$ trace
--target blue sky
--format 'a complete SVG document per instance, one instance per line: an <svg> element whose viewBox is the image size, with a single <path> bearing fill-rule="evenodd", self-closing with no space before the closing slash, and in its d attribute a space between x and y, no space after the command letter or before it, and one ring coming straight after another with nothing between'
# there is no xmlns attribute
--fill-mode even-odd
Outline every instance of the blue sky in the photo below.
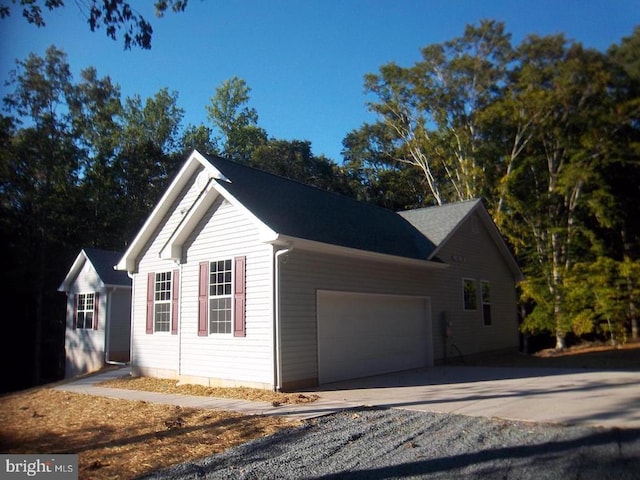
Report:
<svg viewBox="0 0 640 480"><path fill-rule="evenodd" d="M367 111L362 76L378 71L380 66L391 61L407 67L420 59L420 48L433 43L440 43L461 35L466 24L476 24L484 18L503 21L517 45L528 33L542 35L560 33L587 46L603 50L631 33L640 22L640 0L288 0L191 0L185 12L158 19L153 16L152 0L130 0L135 7L152 22L154 30L151 50L123 50L122 43L108 39L103 30L92 33L73 0L68 0L66 8L46 15L47 27L40 29L26 23L15 8L12 17L0 21L0 84L5 82L17 59L25 59L31 51L42 56L48 46L55 45L65 51L76 80L81 69L94 65L100 77L108 75L121 87L123 97L138 94L145 99L164 87L179 94L178 103L185 111L184 125L207 123L205 108L218 85L235 75L245 80L252 90L250 105L259 112L259 124L274 138L310 140L315 154L323 154L335 161L341 161L342 140L347 133L373 118ZM0 86L0 93L3 97L7 88Z"/></svg>

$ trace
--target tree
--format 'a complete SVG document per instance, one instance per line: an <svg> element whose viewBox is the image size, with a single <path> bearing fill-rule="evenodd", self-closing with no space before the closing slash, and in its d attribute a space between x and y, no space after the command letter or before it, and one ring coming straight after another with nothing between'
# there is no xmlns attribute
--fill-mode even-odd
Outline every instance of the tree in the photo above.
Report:
<svg viewBox="0 0 640 480"><path fill-rule="evenodd" d="M557 350L565 348L565 337L572 327L572 318L566 311L566 280L574 264L589 257L592 245L592 234L588 219L592 218L591 201L603 192L601 186L606 184L596 166L609 160L605 148L610 125L605 119L610 100L608 93L610 78L603 56L599 52L583 49L581 45L567 42L562 35L545 37L529 36L518 49L518 65L512 74L506 109L515 106L523 112L522 116L507 115L502 118L506 122L517 120L510 125L515 137L523 131L522 119L526 119L529 138L523 148L509 178L505 181L508 215L502 224L503 229L526 264L525 271L528 278L524 285L524 293L546 311L547 327L555 332ZM542 316L534 315L523 324L539 328ZM543 282L547 289L539 288Z"/></svg>
<svg viewBox="0 0 640 480"><path fill-rule="evenodd" d="M344 149L344 165L347 172L351 187L352 195L362 201L368 202L395 211L421 207L428 205L429 198L425 195L426 190L424 179L419 170L413 166L406 163L393 161L388 153L394 150L393 143L393 134L387 125L380 123L363 125L360 129L350 132L343 141Z"/></svg>
<svg viewBox="0 0 640 480"><path fill-rule="evenodd" d="M216 88L215 93L206 107L209 119L222 135L222 154L236 161L248 164L255 149L267 142L267 133L257 125L258 115L256 110L247 106L250 99L249 94L251 90L243 79L234 77L223 82L220 86Z"/></svg>
<svg viewBox="0 0 640 480"><path fill-rule="evenodd" d="M11 264L2 274L9 275L19 270L20 275L5 278L3 293L9 295L5 305L17 307L17 311L11 313L13 320L27 329L22 337L33 342L24 346L24 351L33 351L32 369L33 383L38 385L43 375L41 368L44 348L55 347L50 341L60 337L64 312L62 300L56 293L60 264L67 261L69 244L74 243L74 232L81 231L74 210L80 152L77 146L77 139L67 106L72 100L74 93L70 71L65 54L54 47L49 47L44 58L32 54L24 61L19 61L8 83L15 88L4 100L7 110L14 114L9 123L15 126L25 124L29 125L13 132L2 157L3 165L0 186L2 197L3 234L9 247L7 261ZM43 372L47 379L55 376L57 372ZM47 366L55 368L55 362L46 362Z"/></svg>
<svg viewBox="0 0 640 480"><path fill-rule="evenodd" d="M640 272L640 264L628 262L619 262L607 257L598 257L595 261L575 264L569 272L565 283L566 297L566 314L570 317L573 332L578 335L594 332L604 334L613 346L627 341L627 326L628 314L626 298L629 286L626 282L628 278L633 277L637 279ZM639 292L635 291L636 297Z"/></svg>
<svg viewBox="0 0 640 480"><path fill-rule="evenodd" d="M181 159L179 128L184 112L177 104L177 92L170 93L164 88L143 103L138 95L125 99L123 118L123 131L119 149L114 159L113 168L119 190L117 198L122 222L119 230L121 238L131 238L139 228L142 222L155 205L166 185L179 166Z"/></svg>
<svg viewBox="0 0 640 480"><path fill-rule="evenodd" d="M189 125L184 129L180 143L180 148L183 157L195 150L197 150L206 154L219 154L218 146L213 138L213 133L211 129L203 125L193 126L195 125Z"/></svg>
<svg viewBox="0 0 640 480"><path fill-rule="evenodd" d="M153 30L151 23L135 10L128 1L120 0L103 1L95 0L75 0L74 3L85 17L92 32L104 27L108 37L117 41L119 31L124 30L123 40L125 49L131 49L131 47L140 47L144 49L150 49ZM64 0L19 0L19 4L22 9L22 15L28 23L41 27L46 26L43 9L51 11L61 8L65 6ZM154 2L156 16L161 17L168 11L181 12L185 10L189 0L158 0ZM4 19L10 16L12 9L11 5L6 1L0 4L0 18ZM12 0L12 4L16 4L16 0Z"/></svg>
<svg viewBox="0 0 640 480"><path fill-rule="evenodd" d="M250 160L250 165L268 172L295 180L302 183L338 193L349 194L349 186L344 173L335 163L322 156L313 155L310 142L295 140L291 141L271 139L267 143L256 148Z"/></svg>
<svg viewBox="0 0 640 480"><path fill-rule="evenodd" d="M509 34L505 33L503 23L485 20L478 26L467 26L463 36L441 44L429 45L422 50L422 59L408 69L392 63L382 66L378 75L370 74L365 77L365 89L378 98L369 104L369 109L379 115L380 119L393 134L394 149L388 153L393 160L415 166L422 171L434 203L439 205L451 201L487 196L497 167L491 158L485 158L482 152L485 141L481 133L478 114L499 95L501 86L505 83L507 68L512 56Z"/></svg>

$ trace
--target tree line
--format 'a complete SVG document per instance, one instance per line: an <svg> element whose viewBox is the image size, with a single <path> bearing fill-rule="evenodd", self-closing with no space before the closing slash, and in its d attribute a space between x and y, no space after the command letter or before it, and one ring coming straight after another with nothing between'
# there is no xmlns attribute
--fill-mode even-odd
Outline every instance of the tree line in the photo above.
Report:
<svg viewBox="0 0 640 480"><path fill-rule="evenodd" d="M342 163L313 154L310 141L275 139L259 125L258 111L250 107L250 87L236 76L217 86L206 108L207 123L184 126L178 93L164 88L146 100L137 95L123 98L118 84L89 66L74 80L65 53L52 45L43 57L33 54L15 63L0 120L0 240L6 256L2 296L7 316L7 339L24 341L20 362L25 368L12 379L16 389L58 378L63 367L64 297L56 289L80 249L88 246L124 251L177 169L194 148L397 211L482 197L517 258L527 278L520 286L524 332L553 334L557 348L564 348L568 337L595 336L619 343L637 335L637 300L640 294L640 227L637 221L640 178L640 28L603 53L557 35L542 37L531 35L515 46L502 23L488 20L467 27L461 37L422 48L420 59L408 67L390 63L364 78L375 120L345 134ZM26 381L24 371L33 373Z"/></svg>

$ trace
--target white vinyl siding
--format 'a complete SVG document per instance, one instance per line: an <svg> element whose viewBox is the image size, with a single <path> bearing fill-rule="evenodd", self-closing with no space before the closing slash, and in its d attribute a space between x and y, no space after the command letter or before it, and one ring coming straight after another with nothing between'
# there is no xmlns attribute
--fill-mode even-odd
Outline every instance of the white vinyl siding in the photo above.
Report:
<svg viewBox="0 0 640 480"><path fill-rule="evenodd" d="M66 353L65 376L68 377L97 370L104 365L105 339L104 320L106 301L106 295L102 294L102 282L89 262L85 262L77 277L71 286L67 300L67 322L65 332L65 347ZM89 293L93 296L99 292L98 301L98 329L89 328L73 328L77 320L75 306L76 296Z"/></svg>
<svg viewBox="0 0 640 480"><path fill-rule="evenodd" d="M484 351L515 347L518 343L516 297L512 273L480 220L470 217L439 251L439 258L450 265L445 268L409 267L380 262L360 260L348 255L342 256L323 254L294 249L282 265L282 330L283 382L304 382L318 377L316 315L316 293L318 289L327 290L420 296L431 298L433 351L435 360L444 359L444 321L451 322L451 339L465 355ZM491 300L492 328L483 328L482 309L478 308L474 311L463 311L461 278L482 278L491 283Z"/></svg>
<svg viewBox="0 0 640 480"><path fill-rule="evenodd" d="M286 263L281 264L282 278L281 320L282 326L283 383L311 381L318 378L317 323L317 290L323 290L428 297L436 280L435 276L443 270L422 269L413 267L401 267L387 263L367 261L356 259L351 256L335 256L294 249L287 257Z"/></svg>
<svg viewBox="0 0 640 480"><path fill-rule="evenodd" d="M169 214L160 225L154 238L149 242L139 263L139 270L134 277L134 313L132 367L143 374L164 377L194 379L199 382L209 379L212 385L219 381L242 385L269 387L273 384L273 310L271 280L272 276L272 246L260 243L257 224L246 214L219 196L184 243L181 263L178 268L173 261L160 259L159 253L201 191L195 186L196 171L185 191L176 201ZM246 256L246 337L214 334L198 337L198 293L199 263L223 259L232 259L238 256ZM178 329L177 335L146 335L147 273L168 271L176 268L180 269Z"/></svg>
<svg viewBox="0 0 640 480"><path fill-rule="evenodd" d="M180 325L182 342L181 375L217 379L239 383L273 385L273 310L271 281L272 277L272 247L260 242L256 225L242 212L225 200L219 198L185 243L186 262L182 267L182 320ZM231 259L239 256L246 256L245 276L246 315L246 337L236 337L232 335L233 326L229 323L230 334L217 334L211 331L208 336L198 336L198 285L199 263Z"/></svg>
<svg viewBox="0 0 640 480"><path fill-rule="evenodd" d="M143 371L147 374L154 374L161 376L174 377L178 375L179 365L178 353L179 349L179 335L150 335L146 333L147 297L147 278L149 273L172 271L177 267L173 261L159 258L159 253L180 223L185 213L198 196L200 190L195 184L196 172L181 194L176 200L169 213L160 224L155 235L142 252L139 262L138 269L133 279L132 346L132 367Z"/></svg>

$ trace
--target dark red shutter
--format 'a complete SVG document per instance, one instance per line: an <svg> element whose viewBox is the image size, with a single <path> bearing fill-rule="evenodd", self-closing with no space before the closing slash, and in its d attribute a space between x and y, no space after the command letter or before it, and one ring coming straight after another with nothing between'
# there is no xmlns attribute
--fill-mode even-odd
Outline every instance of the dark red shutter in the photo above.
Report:
<svg viewBox="0 0 640 480"><path fill-rule="evenodd" d="M93 323L93 330L97 330L99 326L99 293L95 291L94 298L94 302Z"/></svg>
<svg viewBox="0 0 640 480"><path fill-rule="evenodd" d="M78 306L78 304L79 294L74 294L74 301L73 320L73 327L74 331L77 327Z"/></svg>
<svg viewBox="0 0 640 480"><path fill-rule="evenodd" d="M235 263L234 296L234 336L238 337L238 336L242 337L246 336L245 321L245 275L246 257L242 256L243 257L235 257L234 261Z"/></svg>
<svg viewBox="0 0 640 480"><path fill-rule="evenodd" d="M153 334L154 328L154 305L155 273L148 273L147 290L147 301L146 324L146 334Z"/></svg>
<svg viewBox="0 0 640 480"><path fill-rule="evenodd" d="M199 273L198 318L198 336L208 336L208 309L209 287L209 262L201 262L199 265Z"/></svg>
<svg viewBox="0 0 640 480"><path fill-rule="evenodd" d="M179 270L177 269L173 271L172 278L172 293L171 300L172 298L171 317L171 333L175 335L178 333L178 314L179 292Z"/></svg>

